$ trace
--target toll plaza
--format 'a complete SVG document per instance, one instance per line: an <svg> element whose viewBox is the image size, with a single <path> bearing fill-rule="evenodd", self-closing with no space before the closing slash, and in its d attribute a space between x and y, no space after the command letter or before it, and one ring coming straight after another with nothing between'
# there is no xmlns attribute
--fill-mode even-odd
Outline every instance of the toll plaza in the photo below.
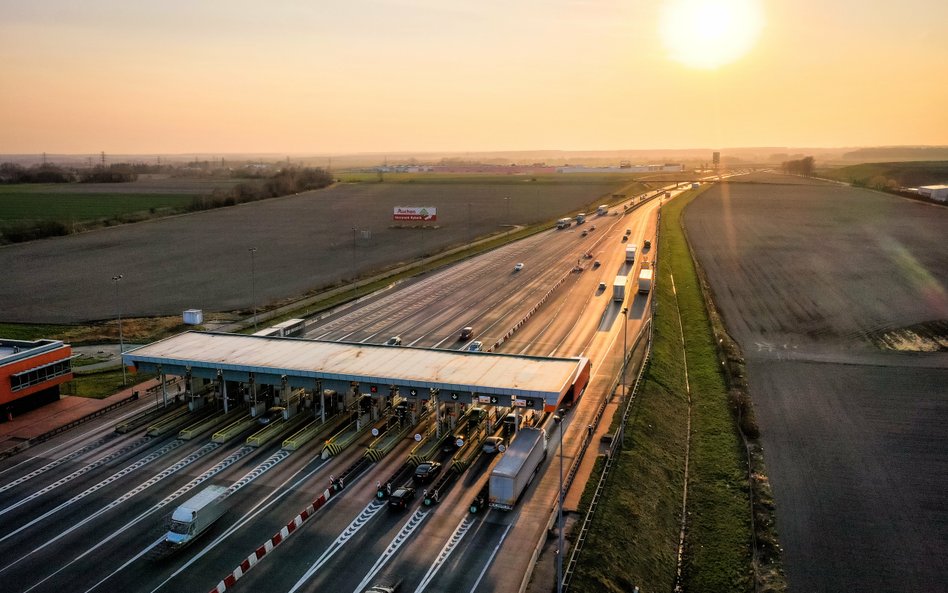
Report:
<svg viewBox="0 0 948 593"><path fill-rule="evenodd" d="M243 401L250 405L252 415L263 414L274 401L285 407L288 416L310 407L317 416L369 402L373 419L395 403L395 398L407 401L413 416L419 406L431 403L480 404L552 412L566 399L579 396L589 377L589 361L584 358L558 358L312 340L299 338L189 331L123 353L123 363L140 371L161 374L163 386L167 375L183 377L184 394L193 410L219 398L225 411Z"/></svg>

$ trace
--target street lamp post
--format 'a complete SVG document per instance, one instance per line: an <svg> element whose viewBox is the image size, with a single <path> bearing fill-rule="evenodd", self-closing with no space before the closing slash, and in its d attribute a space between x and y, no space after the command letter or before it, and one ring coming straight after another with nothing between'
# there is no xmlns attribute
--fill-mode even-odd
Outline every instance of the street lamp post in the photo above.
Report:
<svg viewBox="0 0 948 593"><path fill-rule="evenodd" d="M559 479L558 502L558 539L556 561L556 567L557 593L562 593L563 589L563 577L562 573L563 567L564 528L563 521L563 433L565 429L564 422L564 417L565 411L561 408L553 419L559 426Z"/></svg>
<svg viewBox="0 0 948 593"><path fill-rule="evenodd" d="M124 344L122 326L122 321L121 304L119 296L119 281L123 280L123 275L120 274L111 278L115 287L115 299L117 311L118 324L120 343L120 356L119 358L122 369L123 377L123 386L127 385L126 369L121 355L124 353Z"/></svg>
<svg viewBox="0 0 948 593"><path fill-rule="evenodd" d="M257 251L257 247L251 247L249 250L251 257L251 282L252 302L254 325L254 330L257 331L257 311L255 295L255 254Z"/></svg>
<svg viewBox="0 0 948 593"><path fill-rule="evenodd" d="M628 334L627 330L628 322L628 307L622 307L622 313L624 318L623 341L623 353L622 376L622 383L623 387L622 394L622 402L624 406L627 396L626 373L626 366L628 357L627 344L627 338ZM620 426L619 432L620 434L620 439L619 446L621 450L624 439L624 426Z"/></svg>

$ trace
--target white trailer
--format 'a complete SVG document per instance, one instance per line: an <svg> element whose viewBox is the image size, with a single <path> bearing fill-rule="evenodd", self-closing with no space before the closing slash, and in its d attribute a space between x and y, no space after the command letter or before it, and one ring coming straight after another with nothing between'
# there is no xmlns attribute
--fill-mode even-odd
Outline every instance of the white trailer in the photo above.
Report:
<svg viewBox="0 0 948 593"><path fill-rule="evenodd" d="M530 427L521 429L490 475L488 503L490 507L505 510L512 510L514 506L537 471L546 454L547 438L544 430Z"/></svg>
<svg viewBox="0 0 948 593"><path fill-rule="evenodd" d="M653 270L649 269L642 269L640 272L638 282L638 294L646 294L651 290L653 275Z"/></svg>
<svg viewBox="0 0 948 593"><path fill-rule="evenodd" d="M625 300L625 296L627 281L627 276L617 276L614 282L613 287L613 301L621 302Z"/></svg>
<svg viewBox="0 0 948 593"><path fill-rule="evenodd" d="M225 512L226 508L223 502L227 495L227 487L210 485L181 505L174 511L170 528L165 537L165 542L175 548L180 548L190 543L206 530Z"/></svg>

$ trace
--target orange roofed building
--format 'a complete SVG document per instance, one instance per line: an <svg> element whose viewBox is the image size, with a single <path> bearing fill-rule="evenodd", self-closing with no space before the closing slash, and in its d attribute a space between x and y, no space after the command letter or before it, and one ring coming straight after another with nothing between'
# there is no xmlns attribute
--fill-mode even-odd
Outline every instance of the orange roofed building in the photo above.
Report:
<svg viewBox="0 0 948 593"><path fill-rule="evenodd" d="M57 340L42 339L33 341L0 339L0 411L4 420L10 415L49 401L54 401L59 398L59 385L73 379L71 364L72 351L69 345Z"/></svg>

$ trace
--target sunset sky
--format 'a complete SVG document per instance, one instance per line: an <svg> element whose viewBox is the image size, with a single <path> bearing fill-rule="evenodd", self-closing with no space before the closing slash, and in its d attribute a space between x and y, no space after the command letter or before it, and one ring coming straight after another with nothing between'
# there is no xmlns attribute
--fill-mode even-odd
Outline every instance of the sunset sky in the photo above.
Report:
<svg viewBox="0 0 948 593"><path fill-rule="evenodd" d="M948 143L948 2L942 0L864 1L768 0L702 0L283 0L268 3L239 0L164 0L160 3L120 0L0 0L0 153L224 153L257 152L324 154L357 152L797 146L818 147Z"/></svg>

